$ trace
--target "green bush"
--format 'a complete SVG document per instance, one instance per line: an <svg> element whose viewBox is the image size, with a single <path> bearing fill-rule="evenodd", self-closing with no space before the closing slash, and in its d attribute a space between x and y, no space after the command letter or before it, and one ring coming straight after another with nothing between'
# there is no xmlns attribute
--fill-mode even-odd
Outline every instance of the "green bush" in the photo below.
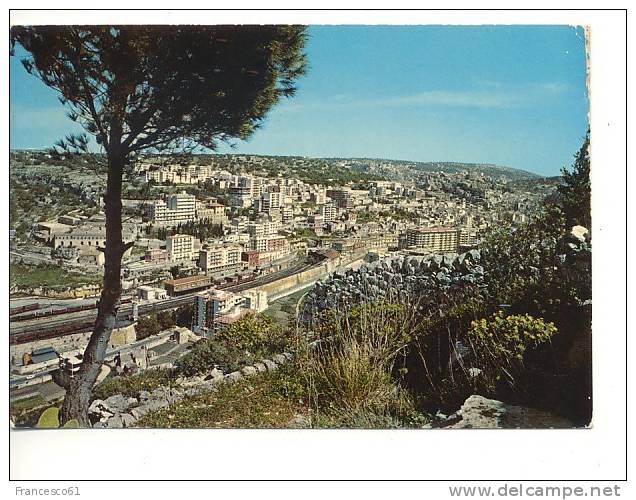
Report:
<svg viewBox="0 0 636 500"><path fill-rule="evenodd" d="M180 375L187 376L192 376L204 373L216 367L225 373L231 372L239 369L246 364L256 361L254 356L239 349L234 345L224 340L214 339L203 339L196 343L190 351L184 356L179 359L176 364L176 370Z"/></svg>
<svg viewBox="0 0 636 500"><path fill-rule="evenodd" d="M548 323L541 319L526 315L504 316L500 311L488 319L473 321L467 335L471 353L468 358L472 368L478 368L482 372L476 377L476 385L490 392L494 392L499 384L503 383L514 387L517 376L524 370L524 357L527 349L536 349L540 344L547 342L558 332L553 323Z"/></svg>
<svg viewBox="0 0 636 500"><path fill-rule="evenodd" d="M59 417L60 411L58 407L50 407L45 410L40 416L36 425L36 428L45 429L60 428L60 424ZM79 428L79 422L75 419L71 419L64 424L61 428Z"/></svg>

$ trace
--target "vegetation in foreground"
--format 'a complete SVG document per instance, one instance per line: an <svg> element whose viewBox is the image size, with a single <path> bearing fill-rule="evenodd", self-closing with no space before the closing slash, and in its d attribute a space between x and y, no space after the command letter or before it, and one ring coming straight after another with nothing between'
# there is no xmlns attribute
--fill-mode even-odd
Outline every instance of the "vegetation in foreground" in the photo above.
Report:
<svg viewBox="0 0 636 500"><path fill-rule="evenodd" d="M273 373L261 374L186 400L170 408L146 415L139 425L155 427L343 427L419 427L437 412L454 412L470 394L479 394L507 402L547 410L570 419L575 426L587 425L591 417L591 323L589 303L591 296L591 255L588 250L567 254L566 243L570 225L589 222L589 183L566 181L562 199L547 203L542 213L521 227L494 231L481 246L486 279L485 288L468 285L459 291L440 294L428 302L403 301L355 305L326 313L311 332L290 331L296 356L293 364ZM256 329L232 338L243 346L255 338L267 345ZM576 157L577 166L587 161L587 141Z"/></svg>

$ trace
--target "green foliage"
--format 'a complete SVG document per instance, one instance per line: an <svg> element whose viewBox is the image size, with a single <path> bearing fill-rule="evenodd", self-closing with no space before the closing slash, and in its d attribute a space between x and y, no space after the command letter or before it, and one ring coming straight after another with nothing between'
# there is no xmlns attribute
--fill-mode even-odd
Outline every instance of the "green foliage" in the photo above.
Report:
<svg viewBox="0 0 636 500"><path fill-rule="evenodd" d="M142 340L151 336L159 333L162 329L156 315L152 315L139 318L137 323L135 324L135 328L137 340Z"/></svg>
<svg viewBox="0 0 636 500"><path fill-rule="evenodd" d="M176 371L181 375L188 376L192 376L207 372L216 367L225 373L231 372L239 369L243 366L257 360L250 354L242 351L235 346L228 342L215 339L203 339L196 343L188 353L177 361Z"/></svg>
<svg viewBox="0 0 636 500"><path fill-rule="evenodd" d="M288 345L289 341L285 333L269 316L250 314L227 326L212 339L201 340L184 356L178 362L178 373L188 376L199 374L210 370L216 366L225 373L237 370L246 365L250 364L270 355L282 352Z"/></svg>
<svg viewBox="0 0 636 500"><path fill-rule="evenodd" d="M15 263L11 263L10 268L10 281L11 287L33 288L40 287L51 289L60 289L79 286L96 284L101 282L102 277L96 274L88 273L71 272L59 266L49 264L27 265Z"/></svg>
<svg viewBox="0 0 636 500"><path fill-rule="evenodd" d="M53 428L59 428L60 425L59 420L59 407L50 407L45 410L40 416L36 425L36 428L44 429Z"/></svg>
<svg viewBox="0 0 636 500"><path fill-rule="evenodd" d="M559 261L559 252L558 243L565 235L565 219L558 208L549 206L530 222L516 227L499 226L490 232L481 246L484 266L488 282L488 291L495 306L499 304L511 304L513 311L526 312L539 316L555 313L567 305L569 293L562 285L562 275L557 265Z"/></svg>
<svg viewBox="0 0 636 500"><path fill-rule="evenodd" d="M10 40L13 48L19 42L31 56L22 60L26 70L60 93L62 102L70 108L69 117L83 126L109 152L111 133L117 135L118 152L125 155L151 148L158 150L169 147L182 138L214 150L218 140L228 140L234 136L245 140L259 126L272 106L280 99L295 94L295 81L305 73L306 62L303 48L306 36L304 27L283 25L243 26L105 26L12 27ZM85 150L88 140L68 137L66 145ZM68 150L63 141L58 148Z"/></svg>
<svg viewBox="0 0 636 500"><path fill-rule="evenodd" d="M93 392L93 399L105 399L116 394L122 394L128 397L137 397L141 390L151 391L162 386L170 386L174 378L174 374L169 370L152 370L146 370L134 375L109 377L94 387Z"/></svg>
<svg viewBox="0 0 636 500"><path fill-rule="evenodd" d="M555 325L529 315L517 315L505 316L499 311L488 319L473 321L467 335L467 339L471 347L470 363L474 367L479 368L482 372L476 377L478 386L490 391L495 391L498 383L505 383L514 387L516 377L524 369L524 357L527 349L535 349L541 344L549 341L557 332Z"/></svg>
<svg viewBox="0 0 636 500"><path fill-rule="evenodd" d="M45 429L60 428L60 421L59 420L60 410L57 406L48 408L41 414L35 427L41 429ZM74 419L69 419L61 428L79 428L80 426L78 420Z"/></svg>
<svg viewBox="0 0 636 500"><path fill-rule="evenodd" d="M176 325L188 328L192 327L192 321L194 313L194 306L191 302L187 304L179 307L174 313L174 320Z"/></svg>
<svg viewBox="0 0 636 500"><path fill-rule="evenodd" d="M563 184L558 187L558 191L561 196L561 202L568 226L581 225L591 230L591 194L590 171L590 159L589 152L590 140L589 130L580 149L575 155L571 172L564 167L562 168Z"/></svg>
<svg viewBox="0 0 636 500"><path fill-rule="evenodd" d="M399 304L385 303L359 305L340 311L334 311L319 320L314 329L321 338L313 348L306 348L298 354L298 365L310 402L331 419L332 423L339 421L344 425L355 425L361 415L400 415L405 402L405 395L393 375L396 359L404 350L409 340L409 335L412 330L414 317L411 309Z"/></svg>
<svg viewBox="0 0 636 500"><path fill-rule="evenodd" d="M137 334L137 340L142 340L156 334L175 326L175 322L171 313L167 311L161 311L163 312L156 313L146 316L140 317L135 326L136 336Z"/></svg>
<svg viewBox="0 0 636 500"><path fill-rule="evenodd" d="M146 414L137 424L137 427L178 428L282 428L289 427L291 421L297 415L306 414L308 410L302 399L301 389L298 385L297 378L293 371L282 368L274 372L267 372L230 384L222 384L214 391L187 398L169 408Z"/></svg>
<svg viewBox="0 0 636 500"><path fill-rule="evenodd" d="M230 324L221 330L216 337L218 340L225 341L239 349L254 352L264 349L267 349L275 353L277 349L281 351L285 344L283 332L270 316L263 314L249 314L235 322Z"/></svg>
<svg viewBox="0 0 636 500"><path fill-rule="evenodd" d="M189 234L195 236L202 242L209 239L222 237L224 233L222 224L214 224L210 223L206 220L198 220L200 221L193 222L181 223L165 232L164 237L168 234L172 235L179 234Z"/></svg>

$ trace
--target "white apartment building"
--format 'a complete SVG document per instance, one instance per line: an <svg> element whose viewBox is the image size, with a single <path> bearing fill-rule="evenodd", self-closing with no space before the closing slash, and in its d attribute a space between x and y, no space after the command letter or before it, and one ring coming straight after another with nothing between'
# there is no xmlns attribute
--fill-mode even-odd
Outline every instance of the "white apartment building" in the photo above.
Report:
<svg viewBox="0 0 636 500"><path fill-rule="evenodd" d="M322 216L325 223L328 223L335 220L338 215L338 210L337 206L333 203L330 203L319 206L319 214Z"/></svg>
<svg viewBox="0 0 636 500"><path fill-rule="evenodd" d="M258 237L263 237L275 235L277 234L281 227L280 221L276 220L263 220L265 221L253 222L249 222L245 225L245 229L249 234L251 238Z"/></svg>
<svg viewBox="0 0 636 500"><path fill-rule="evenodd" d="M172 262L178 262L191 261L194 257L196 237L186 234L177 234L166 237L166 247L169 257Z"/></svg>
<svg viewBox="0 0 636 500"><path fill-rule="evenodd" d="M188 222L196 220L196 199L194 195L189 195L185 191L168 197L166 201L162 200L155 200L150 206L150 216L154 224L163 225L176 225L180 223Z"/></svg>
<svg viewBox="0 0 636 500"><path fill-rule="evenodd" d="M235 267L241 263L241 259L242 247L238 245L226 244L222 245L217 245L210 247L204 248L199 251L199 267L206 272L211 272L220 271Z"/></svg>
<svg viewBox="0 0 636 500"><path fill-rule="evenodd" d="M280 209L281 205L281 201L282 197L280 192L266 192L261 195L261 211L268 213L273 210Z"/></svg>

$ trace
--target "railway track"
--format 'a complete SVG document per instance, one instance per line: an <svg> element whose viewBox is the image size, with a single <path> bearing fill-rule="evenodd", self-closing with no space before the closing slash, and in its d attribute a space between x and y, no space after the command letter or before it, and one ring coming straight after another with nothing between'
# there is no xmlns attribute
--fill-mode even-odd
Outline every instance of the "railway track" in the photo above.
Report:
<svg viewBox="0 0 636 500"><path fill-rule="evenodd" d="M14 345L32 341L58 337L78 333L91 331L97 315L96 307L90 309L59 314L53 317L35 318L10 324L10 345ZM267 284L304 271L322 264L309 264L301 263L284 270L275 272L261 278L238 284L230 284L219 288L233 292L239 292ZM169 309L173 309L191 302L198 291L181 296L172 298L156 303L140 304L138 312L140 316ZM118 312L118 321L124 321L132 316L132 304L129 302L121 306ZM74 314L74 317L69 317L69 314Z"/></svg>

